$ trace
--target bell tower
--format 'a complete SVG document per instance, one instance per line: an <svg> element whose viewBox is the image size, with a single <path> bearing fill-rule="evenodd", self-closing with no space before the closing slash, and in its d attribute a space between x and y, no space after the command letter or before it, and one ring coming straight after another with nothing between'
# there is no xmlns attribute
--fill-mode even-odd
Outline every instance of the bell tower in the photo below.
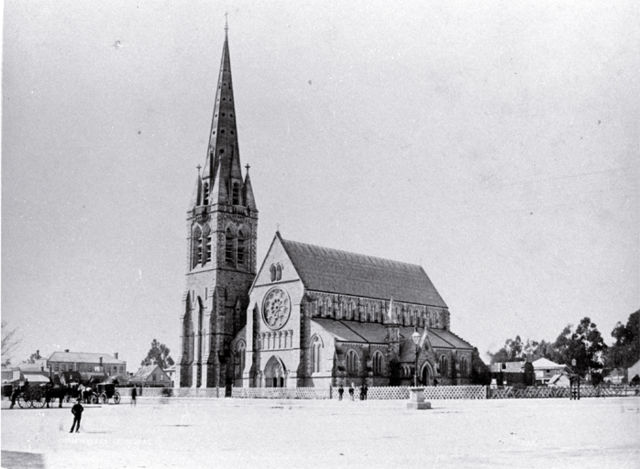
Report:
<svg viewBox="0 0 640 469"><path fill-rule="evenodd" d="M243 177L240 159L228 40L228 27L225 23L225 36L206 158L204 166L199 166L194 191L186 216L187 242L186 286L183 296L183 308L181 314L181 356L176 377L180 387L227 387L231 382L233 370L231 358L230 342L245 325L249 290L256 274L257 232L258 213L251 184L248 164Z"/></svg>

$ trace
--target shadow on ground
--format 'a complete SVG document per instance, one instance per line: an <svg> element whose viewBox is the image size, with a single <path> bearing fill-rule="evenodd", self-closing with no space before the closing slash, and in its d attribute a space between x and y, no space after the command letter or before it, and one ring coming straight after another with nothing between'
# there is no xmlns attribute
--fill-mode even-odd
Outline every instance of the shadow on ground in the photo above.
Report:
<svg viewBox="0 0 640 469"><path fill-rule="evenodd" d="M46 467L44 463L44 458L42 454L36 453L9 451L1 450L1 464L3 469L42 469Z"/></svg>

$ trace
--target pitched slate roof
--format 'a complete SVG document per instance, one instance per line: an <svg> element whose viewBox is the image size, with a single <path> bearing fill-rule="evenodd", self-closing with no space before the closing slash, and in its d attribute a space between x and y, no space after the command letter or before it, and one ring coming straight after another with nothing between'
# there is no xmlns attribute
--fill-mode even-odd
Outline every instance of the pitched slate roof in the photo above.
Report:
<svg viewBox="0 0 640 469"><path fill-rule="evenodd" d="M428 328L428 332L427 339L429 344L433 349L472 350L474 347L450 331L442 329ZM414 331L414 327L400 326L400 352L399 361L413 363L415 359L415 345L410 337ZM422 333L422 329L418 329L418 333Z"/></svg>
<svg viewBox="0 0 640 469"><path fill-rule="evenodd" d="M142 366L135 372L133 376L131 376L130 380L146 380L154 372L156 368L161 368L156 364Z"/></svg>
<svg viewBox="0 0 640 469"><path fill-rule="evenodd" d="M344 342L367 343L385 343L386 331L384 325L377 323L362 323L354 321L344 321L327 318L315 318L311 320L316 323L332 335L336 339Z"/></svg>
<svg viewBox="0 0 640 469"><path fill-rule="evenodd" d="M114 358L112 355L104 353L71 352L54 352L49 358L49 362L82 363L99 363L102 356L103 364L118 365L123 365L127 362Z"/></svg>
<svg viewBox="0 0 640 469"><path fill-rule="evenodd" d="M366 343L386 343L386 328L383 324L377 323L363 323L356 321L337 320L328 318L315 318L311 320L333 335L336 340L345 342ZM428 339L431 347L441 349L448 349L469 350L473 348L471 345L448 330L428 328ZM415 347L410 336L414 332L414 327L401 326L400 329L401 355L401 361L410 361L414 359ZM406 360L404 355L410 358ZM423 332L420 328L419 333Z"/></svg>
<svg viewBox="0 0 640 469"><path fill-rule="evenodd" d="M421 266L375 257L286 240L280 238L283 246L306 288L311 290L388 300L392 298L398 301L442 307L447 306Z"/></svg>

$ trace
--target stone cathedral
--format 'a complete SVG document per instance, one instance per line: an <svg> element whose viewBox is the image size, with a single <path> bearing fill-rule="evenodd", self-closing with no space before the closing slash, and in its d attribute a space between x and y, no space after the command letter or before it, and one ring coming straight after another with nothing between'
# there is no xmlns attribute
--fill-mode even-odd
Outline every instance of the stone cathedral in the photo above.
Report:
<svg viewBox="0 0 640 469"><path fill-rule="evenodd" d="M181 318L181 354L176 377L180 387L305 387L322 387L365 382L370 386L411 385L415 372L421 384L468 384L470 380L472 346L451 331L449 309L421 266L287 240L277 231L262 263L257 263L257 233L258 211L247 166L243 176L240 160L227 30L225 36L205 165L199 171L187 216L187 271ZM416 370L416 346L410 337L414 331L423 332L426 327L428 336L419 350Z"/></svg>

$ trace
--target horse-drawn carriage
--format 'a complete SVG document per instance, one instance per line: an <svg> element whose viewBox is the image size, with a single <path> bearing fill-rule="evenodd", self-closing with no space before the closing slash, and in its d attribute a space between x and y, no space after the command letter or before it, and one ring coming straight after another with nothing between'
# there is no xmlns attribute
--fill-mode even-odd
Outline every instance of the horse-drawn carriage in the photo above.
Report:
<svg viewBox="0 0 640 469"><path fill-rule="evenodd" d="M99 396L99 402L103 404L107 404L112 399L115 404L119 404L121 400L120 394L115 388L115 384L113 383L104 382L97 385L97 388Z"/></svg>
<svg viewBox="0 0 640 469"><path fill-rule="evenodd" d="M46 402L46 387L45 383L40 385L23 385L14 390L15 396L12 395L12 406L15 401L20 408L40 408L45 406Z"/></svg>
<svg viewBox="0 0 640 469"><path fill-rule="evenodd" d="M103 381L97 382L94 380L89 382L85 385L82 386L82 392L81 396L84 402L94 404L102 403L103 404L109 404L112 398L115 404L119 404L121 400L120 394L118 392L115 387L118 383L117 380L107 378Z"/></svg>

